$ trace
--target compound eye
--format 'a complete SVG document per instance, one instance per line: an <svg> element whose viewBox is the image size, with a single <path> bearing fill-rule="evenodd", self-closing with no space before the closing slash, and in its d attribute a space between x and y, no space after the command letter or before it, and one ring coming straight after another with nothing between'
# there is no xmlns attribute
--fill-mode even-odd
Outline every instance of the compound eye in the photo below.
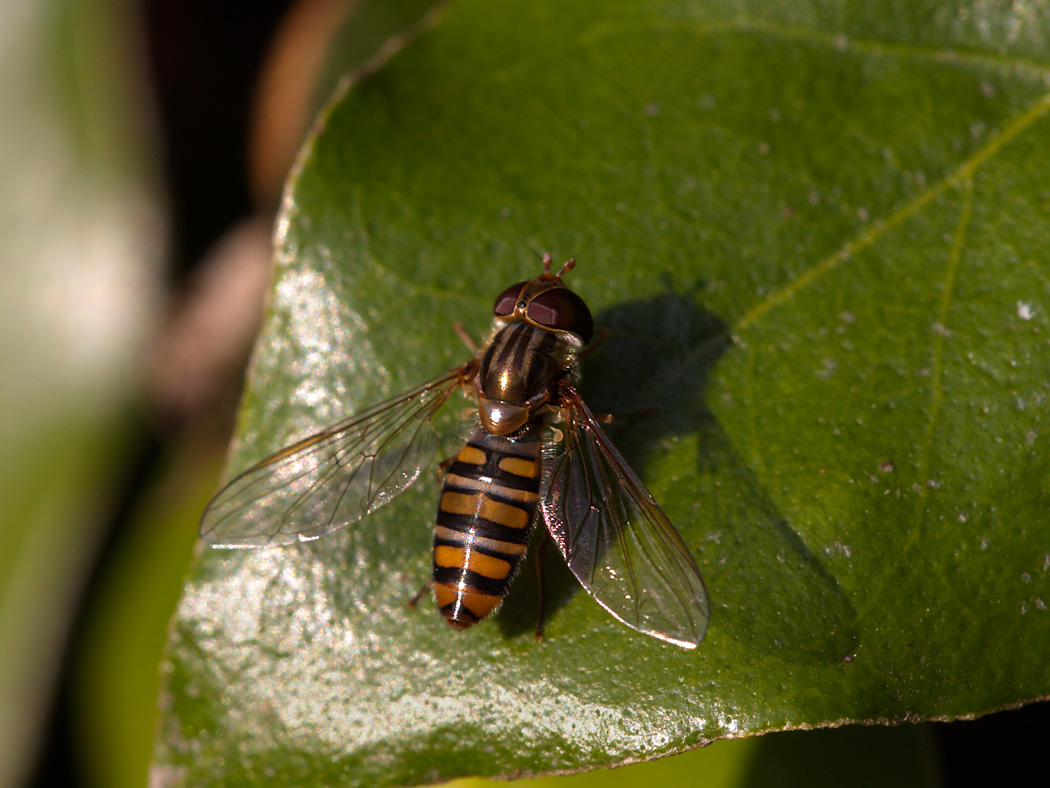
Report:
<svg viewBox="0 0 1050 788"><path fill-rule="evenodd" d="M506 316L511 314L514 310L521 292L527 282L521 282L509 287L498 296L494 304L493 311L496 316Z"/></svg>
<svg viewBox="0 0 1050 788"><path fill-rule="evenodd" d="M568 289L561 287L542 292L530 301L527 311L528 318L538 324L551 329L569 331L580 336L585 344L589 342L593 333L593 320L589 309L580 297Z"/></svg>

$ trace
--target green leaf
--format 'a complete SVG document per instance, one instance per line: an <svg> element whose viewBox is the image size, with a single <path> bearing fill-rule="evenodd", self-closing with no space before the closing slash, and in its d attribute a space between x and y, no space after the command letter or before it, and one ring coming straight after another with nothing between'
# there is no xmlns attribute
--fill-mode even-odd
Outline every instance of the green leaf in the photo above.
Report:
<svg viewBox="0 0 1050 788"><path fill-rule="evenodd" d="M464 775L535 774L633 762L731 737L786 728L974 715L1048 694L1050 462L1047 451L1050 176L1045 167L1050 127L1050 19L1030 9L883 3L719 3L465 2L454 5L438 27L332 103L296 172L278 231L280 250L269 319L258 346L231 470L243 468L294 439L464 361L454 322L481 336L497 292L538 271L537 249L580 260L567 282L586 299L611 338L585 363L583 393L596 411L650 414L622 419L611 434L678 527L707 578L714 613L706 641L691 653L627 631L576 588L550 554L544 566L551 606L544 643L534 643L535 576L525 573L494 620L455 634L431 611L405 604L428 574L436 473L353 529L295 549L201 553L174 624L156 772L169 784L410 784Z"/></svg>
<svg viewBox="0 0 1050 788"><path fill-rule="evenodd" d="M73 744L85 783L116 788L141 788L146 782L152 749L159 676L156 668L167 641L167 620L176 606L186 565L195 548L196 534L193 526L210 496L220 458L218 452L201 452L198 444L178 447L166 457L161 470L147 481L135 503L118 546L108 555L106 571L95 587L94 601L81 616L76 662L72 665L70 712Z"/></svg>

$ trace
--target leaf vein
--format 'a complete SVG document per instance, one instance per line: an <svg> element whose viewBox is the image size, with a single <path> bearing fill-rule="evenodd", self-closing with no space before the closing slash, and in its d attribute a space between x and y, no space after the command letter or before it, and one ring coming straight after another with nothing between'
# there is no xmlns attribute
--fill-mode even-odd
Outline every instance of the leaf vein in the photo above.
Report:
<svg viewBox="0 0 1050 788"><path fill-rule="evenodd" d="M918 537L922 524L925 504L932 479L928 479L929 461L935 428L944 398L944 356L946 340L949 334L948 319L957 274L962 254L964 240L969 229L973 211L974 190L972 180L967 180L964 185L962 211L953 237L936 324L933 328L934 335L931 383L932 400L924 434L919 448L917 500L913 526L904 546L905 550L911 547Z"/></svg>
<svg viewBox="0 0 1050 788"><path fill-rule="evenodd" d="M994 136L951 174L915 197L911 202L887 217L876 221L863 233L847 242L837 251L825 258L781 289L771 292L767 297L750 308L729 330L734 334L745 331L758 322L773 308L793 299L795 295L851 258L860 251L871 246L885 234L913 216L946 191L972 179L977 170L1006 145L1050 110L1050 94L1044 94L1033 106L1013 119L999 134Z"/></svg>

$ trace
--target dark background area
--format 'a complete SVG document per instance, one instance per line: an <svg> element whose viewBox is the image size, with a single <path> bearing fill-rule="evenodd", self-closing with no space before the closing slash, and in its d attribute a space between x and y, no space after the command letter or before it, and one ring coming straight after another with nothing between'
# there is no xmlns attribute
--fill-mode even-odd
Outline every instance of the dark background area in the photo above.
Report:
<svg viewBox="0 0 1050 788"><path fill-rule="evenodd" d="M172 239L169 267L175 291L212 244L236 222L258 210L250 201L246 171L248 128L259 72L275 30L290 5L286 0L259 0L250 4L204 2L200 0L150 0L143 7L149 63L164 146L163 168L171 211ZM1050 728L1050 704L1041 703L967 722L931 723L944 786L964 786L974 784L1049 784L1050 768L1043 751ZM81 643L84 615L98 599L98 579L104 575L114 545L119 542L131 504L162 454L164 437L143 422L136 460L128 470L123 497L83 598L64 658L59 691L50 715L49 731L31 785L77 788L89 785L77 764L71 713L71 667Z"/></svg>
<svg viewBox="0 0 1050 788"><path fill-rule="evenodd" d="M177 277L190 269L229 226L253 211L248 192L247 161L250 115L260 70L275 31L291 4L290 0L257 0L251 3L211 3L200 0L146 0L144 7L149 61L165 147L165 173L172 212L172 269Z"/></svg>
<svg viewBox="0 0 1050 788"><path fill-rule="evenodd" d="M161 172L167 192L171 239L168 266L173 291L177 293L209 248L233 225L258 210L249 197L247 169L249 126L259 72L276 29L292 3L288 0L255 0L251 3L216 3L205 0L146 0L141 7L147 62L162 144ZM86 788L93 785L78 762L77 723L74 666L84 642L88 614L99 602L102 583L114 560L115 549L128 529L133 504L164 461L163 444L167 437L147 418L140 419L137 450L133 452L111 524L82 595L63 659L58 689L35 773L29 784L45 788Z"/></svg>

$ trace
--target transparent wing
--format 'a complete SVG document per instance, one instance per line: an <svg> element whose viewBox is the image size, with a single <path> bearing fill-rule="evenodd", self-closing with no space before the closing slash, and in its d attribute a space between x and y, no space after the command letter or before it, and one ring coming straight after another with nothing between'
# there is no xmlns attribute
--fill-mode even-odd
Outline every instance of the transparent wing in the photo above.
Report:
<svg viewBox="0 0 1050 788"><path fill-rule="evenodd" d="M202 538L216 547L254 547L312 540L353 523L393 499L415 481L423 467L431 462L437 450L437 436L430 420L454 390L474 373L472 362L287 447L243 472L215 495L202 516L200 531Z"/></svg>
<svg viewBox="0 0 1050 788"><path fill-rule="evenodd" d="M572 385L561 384L562 405L568 413L564 450L552 460L541 494L541 506L547 526L568 565L583 587L612 615L633 629L685 648L695 648L703 638L709 618L709 604L701 575L686 545L630 466L610 441Z"/></svg>

